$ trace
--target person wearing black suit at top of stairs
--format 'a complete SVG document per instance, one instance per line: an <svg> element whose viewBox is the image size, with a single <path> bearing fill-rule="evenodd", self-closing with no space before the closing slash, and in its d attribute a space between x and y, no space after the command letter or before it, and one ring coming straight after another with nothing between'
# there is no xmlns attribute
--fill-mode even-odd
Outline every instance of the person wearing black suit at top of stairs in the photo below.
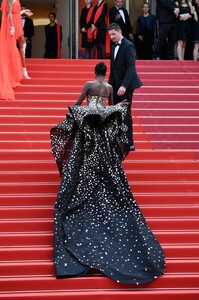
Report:
<svg viewBox="0 0 199 300"><path fill-rule="evenodd" d="M26 44L25 57L27 58L31 58L32 46L32 42L31 40L34 35L34 25L33 20L24 13L20 16L22 17L22 22L24 33L24 37ZM21 8L23 12L27 9L25 5L23 4L21 4Z"/></svg>
<svg viewBox="0 0 199 300"><path fill-rule="evenodd" d="M115 5L109 9L109 18L110 24L113 23L117 23L120 27L122 31L122 35L128 39L128 40L133 41L133 29L130 20L128 12L123 6L123 0L115 0L114 3Z"/></svg>
<svg viewBox="0 0 199 300"><path fill-rule="evenodd" d="M108 30L111 41L114 43L111 48L111 60L110 71L109 82L113 87L113 97L114 105L126 99L129 104L126 115L125 122L128 128L128 134L127 132L129 142L130 150L134 152L135 148L133 138L133 133L132 126L133 124L131 112L132 100L134 90L142 86L142 83L137 73L135 64L136 60L136 50L132 42L131 42L122 35L122 31L120 27L117 23L113 23L109 25Z"/></svg>
<svg viewBox="0 0 199 300"><path fill-rule="evenodd" d="M174 50L176 39L176 17L177 19L179 13L179 9L176 4L174 0L156 0L157 4L156 11L156 17L158 21L159 29L159 33L158 40L154 48L154 52L153 59L161 59L163 55L162 50L165 49L165 45L166 45L167 51L166 59L170 60L175 59Z"/></svg>

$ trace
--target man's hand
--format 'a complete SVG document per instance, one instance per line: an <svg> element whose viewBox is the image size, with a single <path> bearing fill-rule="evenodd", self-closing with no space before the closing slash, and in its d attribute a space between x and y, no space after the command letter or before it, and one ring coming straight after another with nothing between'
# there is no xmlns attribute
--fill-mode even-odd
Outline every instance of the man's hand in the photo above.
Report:
<svg viewBox="0 0 199 300"><path fill-rule="evenodd" d="M180 11L179 8L175 8L174 13L177 18L178 16Z"/></svg>
<svg viewBox="0 0 199 300"><path fill-rule="evenodd" d="M124 95L126 91L126 87L122 86L121 86L118 91L117 94L119 96L120 96Z"/></svg>

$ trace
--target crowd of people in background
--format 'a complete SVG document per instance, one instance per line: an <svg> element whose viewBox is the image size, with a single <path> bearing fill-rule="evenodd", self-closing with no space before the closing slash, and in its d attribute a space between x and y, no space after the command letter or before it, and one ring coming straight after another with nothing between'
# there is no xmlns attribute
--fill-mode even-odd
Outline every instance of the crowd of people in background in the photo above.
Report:
<svg viewBox="0 0 199 300"><path fill-rule="evenodd" d="M150 4L146 2L141 5L142 14L138 18L136 24L136 29L134 35L128 11L123 6L124 0L114 0L114 6L109 9L106 1L98 0L93 4L91 0L85 0L85 6L82 10L80 18L80 30L82 34L82 40L81 47L85 49L85 54L86 58L107 58L110 52L110 46L107 42L106 31L108 24L116 23L121 27L123 36L132 42L136 47L138 59L179 59L177 60L192 59L197 60L199 47L199 0L167 0L156 0L156 16L150 13Z"/></svg>

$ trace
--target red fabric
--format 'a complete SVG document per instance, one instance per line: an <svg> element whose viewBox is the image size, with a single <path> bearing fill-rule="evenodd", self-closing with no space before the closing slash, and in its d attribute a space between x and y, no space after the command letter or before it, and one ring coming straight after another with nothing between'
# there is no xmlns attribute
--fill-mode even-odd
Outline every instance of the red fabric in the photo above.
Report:
<svg viewBox="0 0 199 300"><path fill-rule="evenodd" d="M102 13L103 8L105 4L105 2L101 5L100 5L95 14L94 19L94 23L95 25L97 21ZM106 32L106 36L105 47L106 55L109 56L110 54L110 41L109 37L108 32ZM106 14L105 21L108 28L109 22L109 15L107 10L107 16ZM98 28L96 28L93 34L94 38L94 40L96 39L97 35Z"/></svg>
<svg viewBox="0 0 199 300"><path fill-rule="evenodd" d="M60 24L58 24L56 25L57 31L57 50L58 48L57 58L60 59L61 57L61 38L60 40L61 34L61 28Z"/></svg>
<svg viewBox="0 0 199 300"><path fill-rule="evenodd" d="M20 82L23 77L21 57L16 45L16 40L15 35L11 36L10 31L11 26L10 25L8 14L8 6L6 0L3 0L1 9L2 11L2 19L0 35L0 99L4 99L8 100L9 99L14 100L15 98L14 92L13 90L16 86L20 85ZM21 15L20 15L21 7L19 1L20 0L16 0L13 4L13 9L16 15L17 10L20 16L21 25L22 27ZM17 25L16 21L19 18L13 18L13 22L16 27L17 36L20 31L18 29L20 28L20 24ZM15 24L14 22L15 19Z"/></svg>
<svg viewBox="0 0 199 300"><path fill-rule="evenodd" d="M92 42L93 40L93 35L91 29L91 27L87 29L87 38L88 42ZM94 7L93 5L91 8L90 6L90 8L87 15L86 23L88 24L90 22L92 15Z"/></svg>

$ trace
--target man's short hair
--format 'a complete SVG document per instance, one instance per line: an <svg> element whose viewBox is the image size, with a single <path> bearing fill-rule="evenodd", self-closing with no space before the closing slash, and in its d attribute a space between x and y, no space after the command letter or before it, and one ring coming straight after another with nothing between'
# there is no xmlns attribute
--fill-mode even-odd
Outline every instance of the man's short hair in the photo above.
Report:
<svg viewBox="0 0 199 300"><path fill-rule="evenodd" d="M108 31L113 30L117 31L118 32L122 31L120 26L116 23L111 23L108 27L107 29Z"/></svg>

